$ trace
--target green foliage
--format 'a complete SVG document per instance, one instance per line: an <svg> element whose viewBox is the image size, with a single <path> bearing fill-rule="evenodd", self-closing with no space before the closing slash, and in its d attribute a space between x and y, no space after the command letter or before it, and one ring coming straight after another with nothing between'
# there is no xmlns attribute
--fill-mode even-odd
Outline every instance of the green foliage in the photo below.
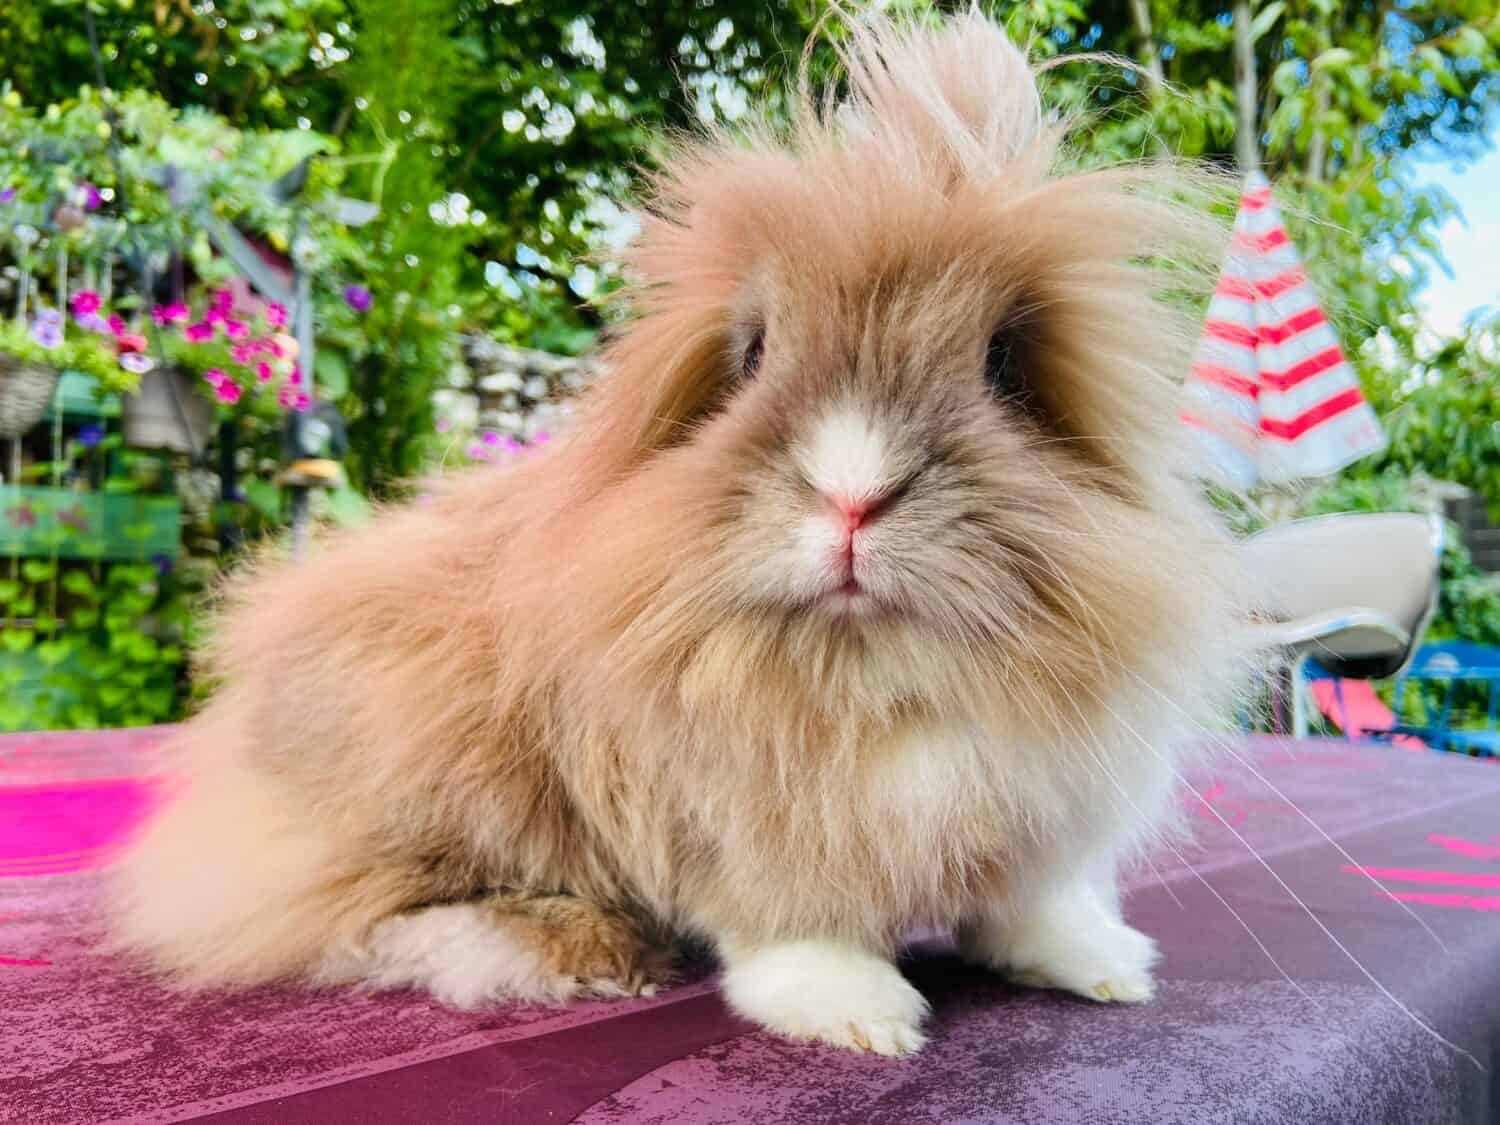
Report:
<svg viewBox="0 0 1500 1125"><path fill-rule="evenodd" d="M1352 469L1354 475L1396 472L1408 475L1423 473L1468 487L1487 500L1493 522L1500 522L1500 320L1500 316L1485 323L1475 323L1465 337L1441 342L1417 363L1374 367L1365 385L1384 419L1390 441L1389 449L1382 455Z"/></svg>
<svg viewBox="0 0 1500 1125"><path fill-rule="evenodd" d="M5 319L0 321L0 353L5 353L21 363L51 367L59 371L71 370L90 375L96 380L100 393L127 393L137 386L139 377L119 367L113 349L96 335L79 330L70 331L56 347L48 348L37 342L26 323Z"/></svg>
<svg viewBox="0 0 1500 1125"><path fill-rule="evenodd" d="M189 619L189 600L181 582L152 562L69 564L52 560L12 560L10 578L0 581L0 610L5 619L0 628L0 729L52 729L142 725L167 721L179 714L179 680L184 664L184 638Z"/></svg>

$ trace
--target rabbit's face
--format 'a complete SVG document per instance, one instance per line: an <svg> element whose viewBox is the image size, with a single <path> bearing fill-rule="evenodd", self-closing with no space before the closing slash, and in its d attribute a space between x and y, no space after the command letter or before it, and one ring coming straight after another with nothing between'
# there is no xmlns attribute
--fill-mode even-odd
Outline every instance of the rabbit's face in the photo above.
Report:
<svg viewBox="0 0 1500 1125"><path fill-rule="evenodd" d="M1037 385L1029 367L1042 339L1044 313L1022 288L952 293L977 271L957 257L934 268L907 262L864 277L818 278L815 290L765 277L736 312L724 362L725 386L690 439L735 468L722 479L725 534L721 543L723 586L735 599L767 614L845 622L890 616L918 620L957 635L1010 633L1034 615L1049 586L1068 581L1066 559L1050 557L1060 529L1074 545L1087 533L1091 507L1118 500L1126 475L1099 463L1068 428L1056 389Z"/></svg>

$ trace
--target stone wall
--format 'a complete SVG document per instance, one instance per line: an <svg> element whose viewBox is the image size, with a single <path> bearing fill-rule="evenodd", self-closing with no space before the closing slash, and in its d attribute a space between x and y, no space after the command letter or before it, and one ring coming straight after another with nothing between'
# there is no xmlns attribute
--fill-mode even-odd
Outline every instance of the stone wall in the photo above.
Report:
<svg viewBox="0 0 1500 1125"><path fill-rule="evenodd" d="M458 375L458 383L438 393L440 411L460 425L525 440L556 428L570 410L570 400L600 373L599 361L591 356L573 358L502 344L484 336L466 335L461 344L467 373Z"/></svg>

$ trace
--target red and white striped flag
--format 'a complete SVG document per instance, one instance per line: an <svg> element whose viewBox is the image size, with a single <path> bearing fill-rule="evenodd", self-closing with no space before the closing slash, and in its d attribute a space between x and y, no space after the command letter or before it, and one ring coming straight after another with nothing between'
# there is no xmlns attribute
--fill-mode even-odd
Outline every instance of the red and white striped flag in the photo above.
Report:
<svg viewBox="0 0 1500 1125"><path fill-rule="evenodd" d="M1181 418L1194 429L1204 454L1203 475L1240 489L1332 473L1385 446L1385 436L1320 307L1263 176L1256 172L1248 179L1234 227L1231 248L1218 282L1187 384Z"/></svg>

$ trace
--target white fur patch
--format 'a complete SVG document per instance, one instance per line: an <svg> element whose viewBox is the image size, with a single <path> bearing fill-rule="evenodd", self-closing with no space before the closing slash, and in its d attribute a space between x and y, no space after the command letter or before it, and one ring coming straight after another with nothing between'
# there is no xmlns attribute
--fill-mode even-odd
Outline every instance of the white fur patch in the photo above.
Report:
<svg viewBox="0 0 1500 1125"><path fill-rule="evenodd" d="M817 1040L840 1047L892 1056L916 1052L926 1042L920 1028L929 1004L889 961L853 947L820 941L802 941L765 947L743 956L731 956L723 978L724 994L734 1010L778 1033L796 1039Z"/></svg>
<svg viewBox="0 0 1500 1125"><path fill-rule="evenodd" d="M457 1008L474 1008L503 999L562 1001L581 992L583 982L546 972L538 953L516 942L481 904L460 903L435 906L383 920L358 945L329 954L318 975L329 982L359 981L378 989L412 987L428 990L437 1000Z"/></svg>
<svg viewBox="0 0 1500 1125"><path fill-rule="evenodd" d="M810 439L798 452L799 466L808 481L821 493L858 500L877 493L888 484L891 471L889 442L867 415L851 405L841 405L829 411L814 428Z"/></svg>
<svg viewBox="0 0 1500 1125"><path fill-rule="evenodd" d="M1130 926L1086 883L1082 881L1052 894L1034 908L1007 919L992 918L960 934L963 951L971 960L1005 971L1019 982L1036 987L1061 989L1097 1001L1142 1002L1151 998L1155 988L1150 970L1159 957L1153 940Z"/></svg>

